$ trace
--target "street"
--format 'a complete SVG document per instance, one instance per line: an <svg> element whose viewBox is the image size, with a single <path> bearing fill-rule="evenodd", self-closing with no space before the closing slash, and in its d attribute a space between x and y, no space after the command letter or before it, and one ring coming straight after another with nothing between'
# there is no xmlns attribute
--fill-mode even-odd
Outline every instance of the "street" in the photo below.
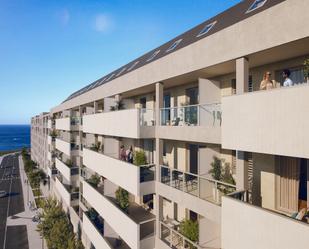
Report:
<svg viewBox="0 0 309 249"><path fill-rule="evenodd" d="M24 211L24 202L23 198L21 181L20 177L18 156L10 155L3 158L0 167L0 190L4 190L7 192L7 196L0 199L0 249L29 249L28 243L27 230L27 225L11 226L7 226L7 217L10 217L14 219L19 217L14 217L15 215Z"/></svg>

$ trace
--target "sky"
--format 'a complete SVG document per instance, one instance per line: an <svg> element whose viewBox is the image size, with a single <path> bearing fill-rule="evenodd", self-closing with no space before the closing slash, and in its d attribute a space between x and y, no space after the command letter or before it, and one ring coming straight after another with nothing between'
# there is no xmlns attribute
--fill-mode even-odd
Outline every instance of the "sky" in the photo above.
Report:
<svg viewBox="0 0 309 249"><path fill-rule="evenodd" d="M81 88L149 51L241 1L239 0L97 0L63 0L59 1L25 0L0 0L0 124L25 124L30 123L30 118L59 104L72 93Z"/></svg>

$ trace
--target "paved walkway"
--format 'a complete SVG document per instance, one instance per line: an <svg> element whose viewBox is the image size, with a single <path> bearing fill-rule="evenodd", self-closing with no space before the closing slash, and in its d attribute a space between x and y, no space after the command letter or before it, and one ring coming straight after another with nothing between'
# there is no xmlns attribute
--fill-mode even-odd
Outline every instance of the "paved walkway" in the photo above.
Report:
<svg viewBox="0 0 309 249"><path fill-rule="evenodd" d="M27 184L25 184L25 179L27 179L24 169L23 161L21 156L19 156L20 172L21 179L23 192L24 204L25 211L21 213L15 215L15 217L10 216L7 220L7 226L27 225L27 230L29 246L30 249L35 249L48 248L44 245L42 245L42 240L38 232L36 231L37 223L32 221L32 216L36 215L36 211L31 211L27 204L28 200L28 196L31 202L34 202L34 198L33 193L30 186L29 187L29 193L27 188L28 188ZM16 216L18 217L20 218L16 218Z"/></svg>

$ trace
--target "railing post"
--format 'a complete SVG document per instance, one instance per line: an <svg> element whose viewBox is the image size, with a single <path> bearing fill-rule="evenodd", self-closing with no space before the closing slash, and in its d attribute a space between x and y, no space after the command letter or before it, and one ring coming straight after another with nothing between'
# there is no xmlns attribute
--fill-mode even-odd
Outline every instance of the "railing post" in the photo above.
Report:
<svg viewBox="0 0 309 249"><path fill-rule="evenodd" d="M218 202L218 185L216 180L215 183L215 201Z"/></svg>

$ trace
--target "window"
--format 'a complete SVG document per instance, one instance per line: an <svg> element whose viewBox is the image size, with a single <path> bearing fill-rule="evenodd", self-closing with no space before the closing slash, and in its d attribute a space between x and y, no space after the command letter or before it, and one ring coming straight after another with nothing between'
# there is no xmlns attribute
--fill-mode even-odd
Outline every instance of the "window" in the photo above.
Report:
<svg viewBox="0 0 309 249"><path fill-rule="evenodd" d="M217 22L218 21L215 21L211 23L206 25L200 32L197 36L198 37L199 37L203 35L204 35L210 31Z"/></svg>
<svg viewBox="0 0 309 249"><path fill-rule="evenodd" d="M257 9L261 7L265 4L267 0L255 0L254 2L246 12L247 13L248 13Z"/></svg>
<svg viewBox="0 0 309 249"><path fill-rule="evenodd" d="M297 67L290 69L290 73L291 73L289 78L293 81L294 84L301 84L306 83L306 81L304 77L304 70L302 66L298 67ZM284 80L282 75L282 71L284 70L279 70L275 72L275 77L276 81L280 82L281 86L283 84Z"/></svg>
<svg viewBox="0 0 309 249"><path fill-rule="evenodd" d="M179 45L182 40L183 39L180 39L176 41L165 51L168 52L169 52L173 50Z"/></svg>
<svg viewBox="0 0 309 249"><path fill-rule="evenodd" d="M118 76L122 74L126 69L126 67L124 67L124 69L123 67L121 71L119 71L119 73L115 76Z"/></svg>
<svg viewBox="0 0 309 249"><path fill-rule="evenodd" d="M154 59L160 51L161 50L158 50L152 54L147 60L147 62L148 62Z"/></svg>
<svg viewBox="0 0 309 249"><path fill-rule="evenodd" d="M137 61L133 63L131 67L129 67L127 71L131 71L139 62L140 61Z"/></svg>

